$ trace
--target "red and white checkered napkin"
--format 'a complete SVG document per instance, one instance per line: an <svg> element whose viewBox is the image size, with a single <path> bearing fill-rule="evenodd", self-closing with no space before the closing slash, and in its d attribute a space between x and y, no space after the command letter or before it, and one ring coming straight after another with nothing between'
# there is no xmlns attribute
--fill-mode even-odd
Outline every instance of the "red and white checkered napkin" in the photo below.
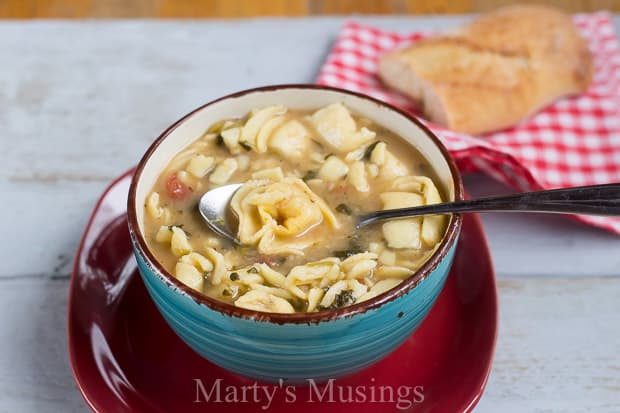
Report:
<svg viewBox="0 0 620 413"><path fill-rule="evenodd" d="M602 183L620 182L620 49L609 15L602 13L574 15L574 21L586 39L594 55L595 67L594 81L588 92L578 97L562 99L514 127L500 132L488 134L481 138L458 133L431 124L428 126L437 133L455 158L460 169L465 172L483 172L520 190L535 190ZM399 34L350 22L344 26L317 79L317 83L351 90L367 94L411 111L416 111L408 99L385 88L376 75L378 58L385 52L403 46L429 35L424 33ZM579 220L620 234L620 218L583 216L576 216Z"/></svg>

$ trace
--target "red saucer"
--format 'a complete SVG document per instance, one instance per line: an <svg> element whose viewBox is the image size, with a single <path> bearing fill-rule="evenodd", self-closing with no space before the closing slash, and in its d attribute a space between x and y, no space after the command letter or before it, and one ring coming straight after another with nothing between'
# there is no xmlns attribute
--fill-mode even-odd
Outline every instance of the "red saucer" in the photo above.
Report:
<svg viewBox="0 0 620 413"><path fill-rule="evenodd" d="M498 312L495 279L487 244L479 219L471 214L465 216L463 230L452 270L444 288L432 310L418 330L395 352L369 369L332 383L333 398L326 391L321 402L317 400L325 385L289 388L258 383L273 394L271 404L265 409L269 401L262 388L252 389L253 381L233 375L211 364L187 347L169 328L152 303L138 275L130 244L125 212L129 183L133 171L129 171L110 185L96 206L77 252L71 282L68 309L68 337L71 362L77 385L89 406L96 412L250 412L259 411L282 412L294 409L297 413L312 412L396 412L404 410L419 412L467 412L472 410L483 392L491 366L497 331ZM209 403L204 398L220 382L220 402L212 392ZM246 399L242 401L244 388Z"/></svg>

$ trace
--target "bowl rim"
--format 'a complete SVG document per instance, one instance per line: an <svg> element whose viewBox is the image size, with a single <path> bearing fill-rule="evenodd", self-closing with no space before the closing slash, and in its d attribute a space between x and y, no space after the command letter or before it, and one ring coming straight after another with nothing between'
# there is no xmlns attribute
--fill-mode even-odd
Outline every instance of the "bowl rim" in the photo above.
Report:
<svg viewBox="0 0 620 413"><path fill-rule="evenodd" d="M137 185L146 164L159 145L177 128L198 112L221 101L258 92L269 92L284 89L299 89L336 92L364 99L398 113L421 129L438 148L448 165L452 176L455 200L464 200L464 190L460 174L454 160L436 135L418 119L412 115L392 105L361 93L333 87L313 84L278 84L247 89L220 97L200 106L179 119L162 132L149 147L137 165L130 185L127 208L129 229L132 243L136 251L154 271L167 285L180 291L198 304L232 317L279 324L310 324L350 317L376 309L408 293L430 274L446 256L457 240L462 226L462 215L452 214L447 230L438 247L425 264L412 275L393 288L377 296L363 302L332 310L288 314L265 312L241 308L201 293L185 285L168 272L152 253L139 229L135 204Z"/></svg>

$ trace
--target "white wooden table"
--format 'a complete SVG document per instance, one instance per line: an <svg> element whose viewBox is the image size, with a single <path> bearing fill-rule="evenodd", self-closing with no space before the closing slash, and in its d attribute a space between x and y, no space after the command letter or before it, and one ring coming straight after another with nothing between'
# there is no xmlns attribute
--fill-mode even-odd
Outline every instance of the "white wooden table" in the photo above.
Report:
<svg viewBox="0 0 620 413"><path fill-rule="evenodd" d="M0 257L0 412L86 412L71 376L66 348L66 311L68 279L75 248L91 210L101 191L113 178L136 163L143 151L164 127L198 105L229 92L266 84L312 81L344 18L232 21L168 21L0 22L0 211L3 239ZM494 366L487 389L476 412L620 412L620 237L599 230L582 226L560 217L488 214L484 219L499 279L501 322ZM400 30L450 28L463 21L466 16L433 18L359 18L378 26ZM509 190L479 175L466 178L467 189L474 195L505 192Z"/></svg>

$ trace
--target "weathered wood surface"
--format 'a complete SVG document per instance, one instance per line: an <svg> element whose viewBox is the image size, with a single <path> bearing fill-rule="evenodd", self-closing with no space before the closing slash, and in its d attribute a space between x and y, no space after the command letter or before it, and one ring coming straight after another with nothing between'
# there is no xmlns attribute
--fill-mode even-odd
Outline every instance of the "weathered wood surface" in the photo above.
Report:
<svg viewBox="0 0 620 413"><path fill-rule="evenodd" d="M620 314L620 278L523 278L500 280L500 329L494 364L487 389L476 411L493 413L550 412L579 412L616 413L620 410L620 368L618 322ZM0 300L4 309L0 331L1 350L0 356L0 412L81 412L87 410L75 388L69 367L64 330L65 322L67 280L21 278L2 281Z"/></svg>
<svg viewBox="0 0 620 413"><path fill-rule="evenodd" d="M240 22L0 22L0 201L0 213L5 240L0 251L0 301L4 309L0 314L0 412L59 411L85 411L84 406L73 384L66 356L65 321L67 281L75 248L94 202L108 182L135 163L153 138L167 125L195 107L215 97L244 88L273 83L312 81L343 18L255 20ZM617 327L620 319L620 237L557 217L534 215L488 215L484 218L500 283L501 326L496 361L487 392L477 411L620 411L620 334ZM398 30L449 28L465 20L463 16L436 18L364 18L359 20ZM466 179L469 191L475 195L503 192L507 189L480 176Z"/></svg>
<svg viewBox="0 0 620 413"><path fill-rule="evenodd" d="M517 4L520 0L258 0L144 0L122 1L72 0L3 0L0 4L0 18L206 18L250 17L257 16L295 16L365 14L415 14L438 13L474 13L492 10L500 6ZM604 9L620 12L620 4L613 0L540 0L536 2L560 7L569 12L583 12Z"/></svg>

